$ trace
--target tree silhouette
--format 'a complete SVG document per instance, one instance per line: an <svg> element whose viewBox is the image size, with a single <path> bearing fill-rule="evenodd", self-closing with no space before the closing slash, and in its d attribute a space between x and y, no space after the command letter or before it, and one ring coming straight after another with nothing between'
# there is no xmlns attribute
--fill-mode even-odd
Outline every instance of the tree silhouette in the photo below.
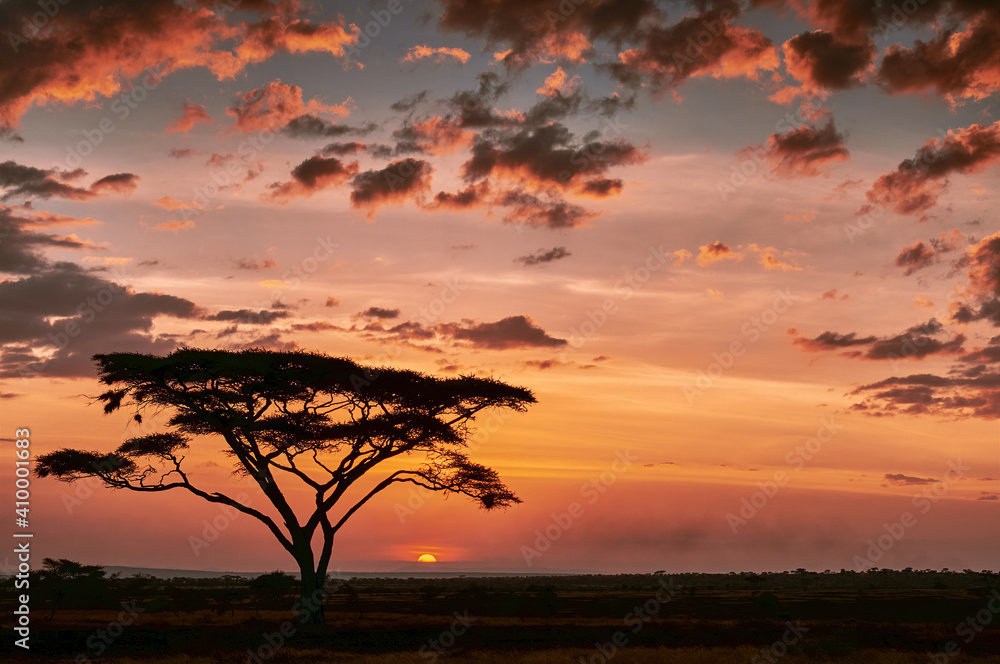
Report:
<svg viewBox="0 0 1000 664"><path fill-rule="evenodd" d="M472 419L487 408L508 408L521 412L535 400L530 391L489 378L466 376L443 379L407 370L361 366L349 359L301 351L289 352L180 349L164 357L125 352L95 355L100 381L112 388L97 397L108 414L128 405L139 423L147 410L170 412L169 430L128 439L112 453L63 449L38 457L36 475L70 482L96 476L108 487L143 492L183 489L213 503L225 504L262 522L296 561L301 575L301 620L322 624L322 607L310 609L322 592L336 533L369 499L395 483L411 483L430 490L466 495L488 511L521 502L492 469L471 461L463 451ZM193 486L181 463L192 437L221 436L225 454L234 459L235 473L253 478L276 512L278 520L223 493ZM359 488L346 497L357 481L391 458L424 454L420 465L388 473L362 496ZM299 481L315 494L315 506L300 518L286 498L286 484ZM331 517L336 505L347 507Z"/></svg>
<svg viewBox="0 0 1000 664"><path fill-rule="evenodd" d="M288 598L293 595L298 584L294 577L277 570L252 579L249 584L250 597L254 604L258 618L261 609L268 610L279 610L287 605Z"/></svg>
<svg viewBox="0 0 1000 664"><path fill-rule="evenodd" d="M50 619L55 617L56 611L62 608L76 609L81 608L104 608L113 604L103 566L97 565L85 565L73 560L45 558L41 569L38 574L38 583L42 596L48 598L50 605Z"/></svg>

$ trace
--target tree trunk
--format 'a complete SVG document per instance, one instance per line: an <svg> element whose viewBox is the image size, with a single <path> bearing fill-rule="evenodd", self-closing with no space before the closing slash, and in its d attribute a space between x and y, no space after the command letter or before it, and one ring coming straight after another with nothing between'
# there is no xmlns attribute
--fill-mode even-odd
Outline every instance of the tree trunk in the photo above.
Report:
<svg viewBox="0 0 1000 664"><path fill-rule="evenodd" d="M300 563L301 587L299 608L300 624L305 625L322 625L326 622L323 605L325 600L325 590L323 586L323 580L312 567L311 555L308 566Z"/></svg>

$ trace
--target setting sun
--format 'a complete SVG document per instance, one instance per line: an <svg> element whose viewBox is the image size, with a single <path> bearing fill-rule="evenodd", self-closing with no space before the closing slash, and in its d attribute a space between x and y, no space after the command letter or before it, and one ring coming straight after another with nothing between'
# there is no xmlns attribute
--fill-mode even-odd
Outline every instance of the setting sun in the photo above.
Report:
<svg viewBox="0 0 1000 664"><path fill-rule="evenodd" d="M436 563L437 561L436 557L431 554L422 554L417 561L419 563Z"/></svg>

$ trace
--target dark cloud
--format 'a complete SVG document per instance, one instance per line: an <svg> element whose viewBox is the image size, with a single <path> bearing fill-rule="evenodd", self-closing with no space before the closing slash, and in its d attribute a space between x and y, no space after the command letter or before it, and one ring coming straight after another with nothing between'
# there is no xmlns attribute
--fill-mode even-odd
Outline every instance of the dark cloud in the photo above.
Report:
<svg viewBox="0 0 1000 664"><path fill-rule="evenodd" d="M516 258L513 262L520 262L526 266L530 266L552 262L572 255L564 246L558 246L548 250L540 249L534 253Z"/></svg>
<svg viewBox="0 0 1000 664"><path fill-rule="evenodd" d="M474 0L441 0L444 10L439 23L444 29L483 37L491 48L508 47L509 51L502 59L508 68L519 69L543 59L550 61L559 60L578 62L590 49L590 40L600 38L619 43L632 37L642 22L660 16L660 11L653 0L624 0L570 3L559 0L496 0L489 2Z"/></svg>
<svg viewBox="0 0 1000 664"><path fill-rule="evenodd" d="M67 172L56 169L42 169L22 164L9 160L0 164L0 188L5 190L0 201L6 201L15 198L29 199L34 198L48 199L54 197L75 200L85 200L108 193L120 193L127 194L136 189L138 176L130 173L121 173L106 176L97 180L87 190L67 183L82 177L86 173L81 169Z"/></svg>
<svg viewBox="0 0 1000 664"><path fill-rule="evenodd" d="M552 337L534 323L530 317L522 315L508 317L492 323L441 324L437 326L437 331L441 334L457 340L466 342L475 347L501 350L506 349L532 347L558 347L566 345L566 340Z"/></svg>
<svg viewBox="0 0 1000 664"><path fill-rule="evenodd" d="M391 309L374 306L372 306L356 315L360 317L380 319L384 320L398 318L400 314L400 309Z"/></svg>
<svg viewBox="0 0 1000 664"><path fill-rule="evenodd" d="M473 184L455 193L445 192L438 192L434 197L431 203L426 206L429 210L440 208L458 210L475 208L488 202L489 184L487 180L477 184Z"/></svg>
<svg viewBox="0 0 1000 664"><path fill-rule="evenodd" d="M804 350L810 352L818 352L860 345L867 345L873 343L878 339L874 336L860 337L855 333L842 334L829 331L822 333L813 339L798 337L793 340L794 344L799 346Z"/></svg>
<svg viewBox="0 0 1000 664"><path fill-rule="evenodd" d="M533 105L524 113L524 124L531 126L541 126L573 116L578 113L585 98L585 93L580 87L569 92L555 91Z"/></svg>
<svg viewBox="0 0 1000 664"><path fill-rule="evenodd" d="M640 149L624 140L600 140L598 132L590 132L578 144L569 130L561 124L555 123L546 126L479 135L473 144L472 158L463 165L463 175L467 181L474 181L492 174L520 179L528 178L538 184L566 188L578 186L582 180L604 175L611 167L643 163L646 158Z"/></svg>
<svg viewBox="0 0 1000 664"><path fill-rule="evenodd" d="M616 93L610 96L597 98L588 101L587 108L590 112L598 114L607 117L613 117L622 112L630 111L634 109L636 101L636 94L631 94L626 97L622 97Z"/></svg>
<svg viewBox="0 0 1000 664"><path fill-rule="evenodd" d="M846 353L845 356L871 360L891 360L905 358L921 359L933 355L956 355L963 352L965 339L964 335L958 334L949 340L940 340L927 336L909 332L886 339L879 339L872 343L865 352L858 352Z"/></svg>
<svg viewBox="0 0 1000 664"><path fill-rule="evenodd" d="M918 41L910 48L897 43L889 47L883 57L877 73L877 81L890 93L917 93L933 89L940 95L953 99L982 99L1000 89L1000 64L996 56L996 46L1000 41L1000 6L993 2L991 8L970 23L966 30L960 32L948 27L928 42Z"/></svg>
<svg viewBox="0 0 1000 664"><path fill-rule="evenodd" d="M299 349L299 345L293 341L286 341L282 340L280 332L275 331L263 336L252 338L246 341L229 344L228 349L235 350L262 349L271 351L288 352L294 351Z"/></svg>
<svg viewBox="0 0 1000 664"><path fill-rule="evenodd" d="M0 201L6 201L16 197L29 198L41 198L45 199L55 197L83 200L94 196L93 192L70 185L60 180L66 180L65 176L54 169L43 169L19 164L11 160L0 163L0 185L5 191Z"/></svg>
<svg viewBox="0 0 1000 664"><path fill-rule="evenodd" d="M838 38L848 41L856 41L866 38L870 32L878 30L884 36L889 31L908 26L918 27L922 24L930 24L940 17L952 22L957 18L973 19L986 11L995 8L995 4L985 0L923 0L904 8L895 0L874 0L867 2L846 2L842 0L816 0L808 3L793 3L796 10L811 22L832 31Z"/></svg>
<svg viewBox="0 0 1000 664"><path fill-rule="evenodd" d="M940 481L933 478L921 478L912 476L908 476L904 474L890 474L888 473L884 475L884 480L889 483L894 485L901 486L923 485L936 483Z"/></svg>
<svg viewBox="0 0 1000 664"><path fill-rule="evenodd" d="M441 323L430 325L415 321L404 321L387 328L383 326L379 319L390 319L386 317L371 316L365 317L369 322L360 327L352 327L349 331L377 341L406 344L425 351L440 353L442 344L451 343L477 348L496 350L543 347L560 347L566 344L565 340L550 336L527 315L515 315L493 322L478 322L469 318L458 322ZM391 313L399 310L386 310Z"/></svg>
<svg viewBox="0 0 1000 664"><path fill-rule="evenodd" d="M860 346L867 346L866 350L848 351L843 356L856 359L879 360L920 359L933 355L957 355L964 351L965 336L959 334L948 340L940 340L933 337L943 331L943 326L935 318L924 324L912 327L900 334L882 338L874 336L860 337L855 333L841 334L827 331L812 339L796 336L793 343L808 352L822 352Z"/></svg>
<svg viewBox="0 0 1000 664"><path fill-rule="evenodd" d="M418 106L422 104L426 101L428 94L426 90L417 94L409 96L390 105L390 110L397 112L411 112Z"/></svg>
<svg viewBox="0 0 1000 664"><path fill-rule="evenodd" d="M373 122L366 123L360 126L333 123L327 120L312 115L306 114L291 120L281 131L292 138L310 139L317 138L333 138L348 135L362 136L369 134L379 126Z"/></svg>
<svg viewBox="0 0 1000 664"><path fill-rule="evenodd" d="M472 133L456 124L453 119L436 116L417 122L406 119L402 125L391 134L396 143L393 154L398 155L410 153L449 154L471 143Z"/></svg>
<svg viewBox="0 0 1000 664"><path fill-rule="evenodd" d="M108 192L118 193L127 195L136 189L139 176L129 173L119 173L106 176L98 180L92 184L90 189L92 193L99 195Z"/></svg>
<svg viewBox="0 0 1000 664"><path fill-rule="evenodd" d="M858 337L856 333L843 335L827 331L814 339L799 337L796 329L788 330L795 338L792 342L809 352L837 350L853 346L859 348L842 353L847 357L868 360L918 359L938 355L957 355L958 362L943 375L926 373L892 377L858 387L849 394L859 399L851 406L853 410L873 416L884 416L900 414L993 419L1000 417L1000 373L995 368L1000 360L1000 334L990 339L988 345L969 351L964 350L965 336L959 333L948 339L942 322L932 319L892 337ZM951 321L963 325L979 322L1000 328L1000 231L965 248L961 256L952 262L952 271L965 270L966 284L956 290L957 299L951 306ZM929 249L934 248L935 255L956 249L965 238L956 231L943 233L928 246L921 243L904 249L900 266L916 266L926 263Z"/></svg>
<svg viewBox="0 0 1000 664"><path fill-rule="evenodd" d="M347 164L334 157L327 158L319 156L314 156L303 161L294 168L291 173L292 179L285 182L277 182L270 185L271 192L263 196L264 200L275 202L283 202L292 197L310 197L316 192L327 188L345 183L358 172L359 166L357 162Z"/></svg>
<svg viewBox="0 0 1000 664"><path fill-rule="evenodd" d="M755 29L729 24L739 13L734 4L726 3L728 6L708 10L692 16L687 16L672 25L659 24L650 26L640 37L641 46L620 52L618 62L606 67L620 83L631 86L647 85L657 89L675 88L692 76L712 76L718 78L731 78L741 75L757 81L762 72L776 69L779 64L777 50L771 41Z"/></svg>
<svg viewBox="0 0 1000 664"><path fill-rule="evenodd" d="M93 376L93 369L90 358L95 353L107 351L157 353L168 352L176 346L173 339L151 335L154 319L161 316L188 319L198 316L200 311L192 302L175 296L153 293L138 293L70 263L55 263L26 278L0 283L0 307L5 313L0 319L0 344L5 349L0 364L0 377L33 376ZM55 353L48 359L40 359L35 350L54 349Z"/></svg>
<svg viewBox="0 0 1000 664"><path fill-rule="evenodd" d="M916 244L902 249L895 259L896 266L901 267L905 269L905 275L909 275L922 268L933 264L936 253L932 247L919 240Z"/></svg>
<svg viewBox="0 0 1000 664"><path fill-rule="evenodd" d="M233 78L249 64L265 61L277 52L325 52L336 57L344 57L344 47L357 42L357 34L349 30L342 18L313 24L303 3L281 2L282 9L253 22L244 11L234 12L229 4L211 3L210 8L167 0L149 0L139 3L122 0L77 0L59 3L57 11L46 18L43 30L24 38L25 21L38 14L41 6L32 0L5 1L0 12L0 31L9 50L5 56L17 65L0 67L0 124L12 128L31 106L55 103L97 103L104 98L129 96L139 84L151 89L159 79L181 69L204 67L218 80ZM248 0L239 8L268 6L260 0Z"/></svg>
<svg viewBox="0 0 1000 664"><path fill-rule="evenodd" d="M859 215L868 213L877 205L889 208L901 215L924 213L933 208L948 185L947 177L954 173L964 174L977 172L1000 160L1000 120L989 126L976 124L966 128L949 131L944 137L931 139L918 149L915 157L901 162L895 171L881 176L866 194L869 203L858 211Z"/></svg>
<svg viewBox="0 0 1000 664"><path fill-rule="evenodd" d="M500 205L512 207L504 218L504 223L522 224L530 226L545 227L553 229L574 228L585 225L587 219L595 217L596 213L589 211L581 206L569 203L550 194L543 198L520 190L513 190L503 194L497 201Z"/></svg>
<svg viewBox="0 0 1000 664"><path fill-rule="evenodd" d="M479 84L477 89L460 91L444 102L449 111L449 116L455 125L462 128L479 128L509 125L511 121L498 113L495 108L495 103L507 90L508 84L501 81L497 74L490 72L482 72L477 77Z"/></svg>
<svg viewBox="0 0 1000 664"><path fill-rule="evenodd" d="M964 257L955 262L954 268L965 268L968 284L963 293L963 300L958 305L953 314L953 320L963 324L979 321L986 321L996 327L1000 327L1000 231L984 238L967 249Z"/></svg>
<svg viewBox="0 0 1000 664"><path fill-rule="evenodd" d="M224 321L255 325L267 325L278 319L286 318L290 315L285 311L260 310L256 311L245 309L237 310L225 310L209 315L201 316L201 320Z"/></svg>
<svg viewBox="0 0 1000 664"><path fill-rule="evenodd" d="M239 258L232 261L235 267L242 270L258 271L264 269L269 269L275 267L277 264L275 260L270 258L265 259L259 262L255 259L251 258Z"/></svg>
<svg viewBox="0 0 1000 664"><path fill-rule="evenodd" d="M298 331L321 332L326 331L342 331L344 328L325 321L317 321L315 322L300 324L294 324L291 326L291 330Z"/></svg>
<svg viewBox="0 0 1000 664"><path fill-rule="evenodd" d="M590 195L595 197L602 198L614 195L621 191L624 183L621 179L613 179L601 178L584 182L580 190L580 194Z"/></svg>
<svg viewBox="0 0 1000 664"><path fill-rule="evenodd" d="M804 82L810 91L833 90L846 89L860 84L859 75L870 65L875 55L875 45L866 39L860 43L843 42L830 32L818 30L797 35L788 40L783 46L786 68L794 77Z"/></svg>
<svg viewBox="0 0 1000 664"><path fill-rule="evenodd" d="M365 149L366 145L355 141L345 143L339 142L331 143L323 147L319 153L321 156L328 157L332 155L337 156L343 156L349 154L354 154Z"/></svg>
<svg viewBox="0 0 1000 664"><path fill-rule="evenodd" d="M391 158L394 154L393 147L385 144L369 144L366 149L374 157L381 159L386 159Z"/></svg>
<svg viewBox="0 0 1000 664"><path fill-rule="evenodd" d="M37 219L17 216L10 208L0 205L0 273L15 274L25 274L34 273L46 267L48 262L41 253L46 247L69 249L82 249L88 246L76 238L61 237L35 231L30 228L41 225Z"/></svg>
<svg viewBox="0 0 1000 664"><path fill-rule="evenodd" d="M556 359L548 359L546 360L528 360L523 363L525 367L531 367L540 370L546 370L559 367L564 365L564 363Z"/></svg>
<svg viewBox="0 0 1000 664"><path fill-rule="evenodd" d="M1000 364L1000 344L994 343L969 353L959 358L964 362L977 363L985 365Z"/></svg>
<svg viewBox="0 0 1000 664"><path fill-rule="evenodd" d="M974 371L972 375L941 376L930 374L915 374L899 377L893 377L862 386L852 391L850 395L860 397L861 401L851 406L852 410L875 416L903 414L910 415L931 415L964 418L1000 419L1000 371Z"/></svg>
<svg viewBox="0 0 1000 664"><path fill-rule="evenodd" d="M357 174L351 181L352 187L351 198L352 206L356 208L369 208L371 217L380 206L395 202L400 203L409 198L420 198L430 190L430 179L433 169L426 161L409 158L393 162L381 170L370 170Z"/></svg>
<svg viewBox="0 0 1000 664"><path fill-rule="evenodd" d="M804 126L792 129L782 134L775 133L770 136L764 150L764 155L771 167L773 174L783 178L790 178L823 174L830 163L847 160L849 155L845 145L845 136L837 131L831 118L822 127Z"/></svg>

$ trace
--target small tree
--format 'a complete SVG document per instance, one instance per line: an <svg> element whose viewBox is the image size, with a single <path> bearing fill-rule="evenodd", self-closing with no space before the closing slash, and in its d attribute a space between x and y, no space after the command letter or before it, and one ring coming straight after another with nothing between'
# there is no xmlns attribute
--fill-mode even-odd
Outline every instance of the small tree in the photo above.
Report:
<svg viewBox="0 0 1000 664"><path fill-rule="evenodd" d="M279 570L277 570L252 579L249 584L250 596L254 604L258 618L261 610L275 610L287 606L287 602L295 593L298 584L295 578Z"/></svg>
<svg viewBox="0 0 1000 664"><path fill-rule="evenodd" d="M372 497L396 483L411 483L429 490L466 495L488 511L521 502L492 469L471 461L463 451L473 418L486 408L508 408L521 412L535 400L531 392L487 377L439 378L407 370L366 367L347 359L306 352L239 351L182 349L162 357L133 353L95 354L100 381L112 388L97 397L107 414L129 405L138 423L147 410L170 412L169 431L129 438L112 453L63 449L38 457L35 473L40 477L52 476L67 482L96 476L108 487L148 493L180 488L213 503L225 504L262 522L295 560L301 575L302 621L323 623L321 596L336 533ZM221 492L194 487L181 463L192 437L219 436L225 444L224 453L233 459L236 473L253 479L276 511L278 520ZM387 474L367 492L346 497L357 481L388 460L422 454L423 464ZM286 484L299 481L315 494L315 505L308 514L297 515L286 498ZM330 513L341 503L346 507L335 516Z"/></svg>
<svg viewBox="0 0 1000 664"><path fill-rule="evenodd" d="M66 559L43 558L43 568L38 573L40 593L50 601L50 618L54 618L56 611L62 608L74 609L83 608L104 608L113 604L104 567L97 565L84 565L78 562Z"/></svg>

